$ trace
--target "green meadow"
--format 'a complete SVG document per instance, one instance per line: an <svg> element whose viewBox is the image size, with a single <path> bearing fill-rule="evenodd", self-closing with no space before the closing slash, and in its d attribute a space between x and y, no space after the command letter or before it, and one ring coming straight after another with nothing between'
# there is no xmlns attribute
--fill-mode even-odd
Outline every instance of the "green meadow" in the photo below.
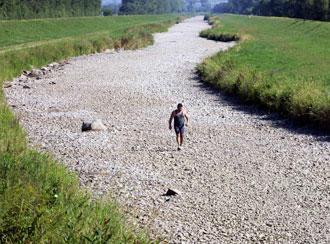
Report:
<svg viewBox="0 0 330 244"><path fill-rule="evenodd" d="M28 147L25 133L5 101L3 88L0 92L0 243L150 243L149 239L143 232L133 229L127 225L125 219L111 199L93 200L90 194L79 187L79 182L76 175L57 162L49 155L40 153ZM20 74L23 70L27 70L78 55L100 52L106 49L118 48L133 49L143 47L153 42L152 33L166 31L168 27L180 20L172 14L152 16L91 17L56 19L21 20L0 21L0 81L1 87L7 81Z"/></svg>
<svg viewBox="0 0 330 244"><path fill-rule="evenodd" d="M225 92L237 95L244 101L259 104L273 111L277 111L284 115L306 123L329 128L330 124L330 22L325 22L275 17L241 16L237 15L221 15L208 19L213 26L210 30L203 31L200 36L215 40L224 41L239 40L237 45L229 51L220 53L204 61L198 68L198 72L203 80L216 86Z"/></svg>
<svg viewBox="0 0 330 244"><path fill-rule="evenodd" d="M141 16L124 16L102 17L84 17L68 18L46 19L24 20L16 20L0 21L0 50L5 50L18 48L22 46L32 46L41 45L48 41L52 42L67 38L84 38L97 35L107 35L113 39L120 38L128 28L143 26L147 24L159 24L160 22L173 20L174 16L172 15L162 15L156 16L152 15L145 15Z"/></svg>

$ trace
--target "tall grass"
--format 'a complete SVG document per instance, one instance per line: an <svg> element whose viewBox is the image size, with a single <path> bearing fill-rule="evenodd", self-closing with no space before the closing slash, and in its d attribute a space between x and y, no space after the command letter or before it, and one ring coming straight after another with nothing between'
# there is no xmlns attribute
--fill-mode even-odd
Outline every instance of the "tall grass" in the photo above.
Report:
<svg viewBox="0 0 330 244"><path fill-rule="evenodd" d="M144 243L150 242L145 234L138 233L127 226L122 215L111 200L97 200L93 201L89 193L79 188L79 182L76 175L70 172L63 166L48 155L40 153L28 148L24 131L11 111L6 104L2 89L0 95L0 243L43 243L47 242L54 243ZM4 80L9 80L23 71L74 56L102 51L108 48L117 48L136 49L152 43L152 33L164 31L178 20L174 17L154 16L152 22L137 21L137 25L133 22L139 17L126 18L125 30L118 28L118 32L112 35L106 33L91 35L86 38L71 36L26 47L15 48L8 48L0 53L0 81L1 87ZM68 19L68 28L64 33L72 31L69 23L73 20ZM93 32L93 24L87 27ZM27 38L27 42L31 39Z"/></svg>
<svg viewBox="0 0 330 244"><path fill-rule="evenodd" d="M137 235L125 225L123 217L111 200L106 201L92 201L90 195L80 189L77 177L58 163L55 163L51 157L36 152L31 150L25 150L18 155L14 155L8 152L0 154L0 175L1 179L0 192L1 196L0 207L0 243L17 243L21 242L28 243L43 243L47 242L54 243L82 243L92 242L103 243L107 242L116 243L144 243L148 242L147 237L141 234Z"/></svg>
<svg viewBox="0 0 330 244"><path fill-rule="evenodd" d="M330 23L279 18L255 17L228 15L210 18L212 29L202 32L201 36L212 39L226 41L221 39L239 40L238 45L226 52L221 52L207 59L198 66L197 70L203 80L216 86L225 92L238 95L243 101L255 103L294 119L329 130L330 126L330 46L329 38L330 34Z"/></svg>

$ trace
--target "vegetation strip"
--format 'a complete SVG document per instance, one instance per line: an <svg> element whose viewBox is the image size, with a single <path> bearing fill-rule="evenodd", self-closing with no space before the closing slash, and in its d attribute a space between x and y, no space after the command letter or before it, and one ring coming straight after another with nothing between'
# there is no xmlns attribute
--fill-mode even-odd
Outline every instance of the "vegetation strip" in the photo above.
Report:
<svg viewBox="0 0 330 244"><path fill-rule="evenodd" d="M298 18L320 20L330 20L330 4L329 0L287 0L228 0L228 1L220 3L213 8L213 12L218 13L232 13L239 14L269 16L274 16L285 17Z"/></svg>
<svg viewBox="0 0 330 244"><path fill-rule="evenodd" d="M123 222L123 218L114 204L108 201L92 201L89 194L79 188L79 182L76 175L68 172L66 168L58 163L50 156L28 148L24 132L5 101L3 92L1 89L0 99L0 243L30 242L67 242L74 243L78 242L121 243L145 243L149 241L145 234L137 234L126 226ZM178 20L176 16L153 16L152 24L146 20L144 25L140 22L137 28L134 19L139 17L134 16L128 28L118 28L116 33L112 36L106 35L91 37L84 39L74 38L29 48L8 51L0 55L0 84L16 76L26 69L37 67L74 56L102 51L109 48L126 48L133 49L143 47L153 42L152 33L164 31ZM89 32L93 31L93 25L89 25ZM73 19L67 19L68 23ZM72 30L69 26L67 31Z"/></svg>
<svg viewBox="0 0 330 244"><path fill-rule="evenodd" d="M85 35L90 36L97 32L107 32L109 36L113 39L121 37L127 28L142 26L148 24L159 24L160 22L172 20L176 17L172 15L160 15L156 16L152 15L146 15L144 16L125 16L103 17L87 17L65 18L47 19L25 20L18 20L0 21L0 48L7 48L22 44L33 43L43 41L51 41L70 37L71 38L79 37L81 38Z"/></svg>
<svg viewBox="0 0 330 244"><path fill-rule="evenodd" d="M204 81L216 86L226 93L238 95L243 101L257 103L273 111L277 111L286 116L293 118L298 121L320 126L328 130L330 126L330 51L329 47L330 23L324 22L295 20L297 19L242 16L232 15L222 15L218 17L212 17L209 21L213 25L212 29L202 32L201 36L215 40L230 39L235 40L237 36L240 41L236 46L227 52L221 52L214 56L207 59L196 68L200 76Z"/></svg>

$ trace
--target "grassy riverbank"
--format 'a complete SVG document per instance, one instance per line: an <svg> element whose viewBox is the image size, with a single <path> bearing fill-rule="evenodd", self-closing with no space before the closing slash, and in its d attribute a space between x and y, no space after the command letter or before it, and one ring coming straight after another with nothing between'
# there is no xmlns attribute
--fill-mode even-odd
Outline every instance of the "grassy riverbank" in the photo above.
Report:
<svg viewBox="0 0 330 244"><path fill-rule="evenodd" d="M260 104L268 109L277 111L282 114L303 122L329 129L330 125L330 37L330 22L307 21L285 18L227 15L210 18L213 28L201 33L201 36L211 39L223 41L239 40L239 44L227 52L218 54L206 60L198 67L198 71L203 80L216 86L228 93L238 95L245 101Z"/></svg>
<svg viewBox="0 0 330 244"><path fill-rule="evenodd" d="M129 229L118 209L108 201L92 201L90 194L79 188L77 176L58 163L51 157L28 148L25 133L7 105L1 88L0 95L0 243L30 242L61 242L78 243L92 242L103 243L143 243L148 242L148 238L144 235ZM18 75L24 70L29 70L33 67L39 67L48 63L74 56L102 51L109 48L122 48L133 49L145 46L152 43L152 33L164 31L178 20L172 15L157 16L110 17L104 18L97 17L11 21L0 21L0 84Z"/></svg>

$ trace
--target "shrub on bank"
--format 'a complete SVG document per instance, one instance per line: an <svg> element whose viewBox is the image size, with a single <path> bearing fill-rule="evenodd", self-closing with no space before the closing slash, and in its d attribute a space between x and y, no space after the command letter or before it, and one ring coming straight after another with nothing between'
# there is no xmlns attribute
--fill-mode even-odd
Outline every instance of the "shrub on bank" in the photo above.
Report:
<svg viewBox="0 0 330 244"><path fill-rule="evenodd" d="M220 28L221 26L221 24L218 17L214 17L207 15L205 15L204 19L206 22L207 20L209 24L213 26L213 29L208 29L200 32L200 37L206 38L210 40L225 42L238 41L240 40L240 36L236 33L228 33L216 32L215 33L214 28Z"/></svg>

